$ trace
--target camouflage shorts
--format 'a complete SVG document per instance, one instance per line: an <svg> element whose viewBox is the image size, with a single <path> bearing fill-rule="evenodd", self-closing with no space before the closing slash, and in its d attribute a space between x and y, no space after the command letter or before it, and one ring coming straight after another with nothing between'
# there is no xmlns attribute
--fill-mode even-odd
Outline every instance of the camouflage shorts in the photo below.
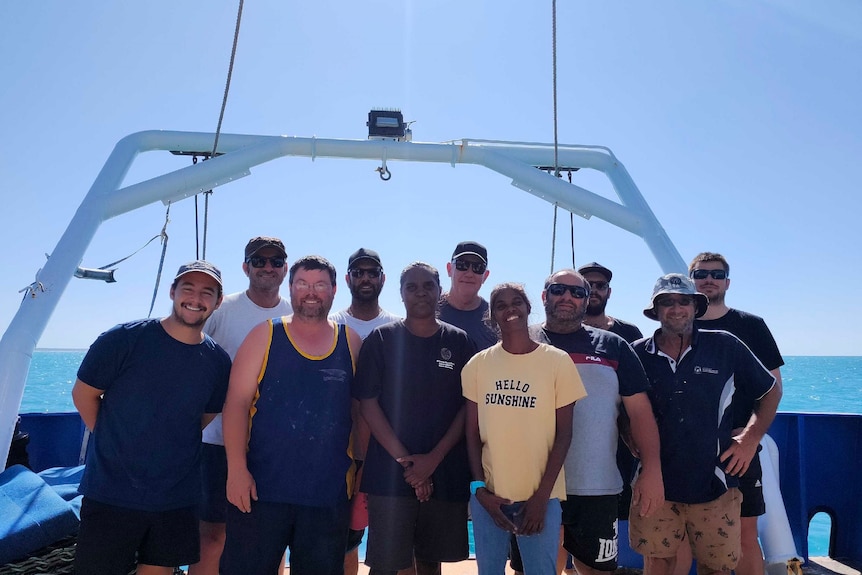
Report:
<svg viewBox="0 0 862 575"><path fill-rule="evenodd" d="M740 556L740 511L741 499L738 489L731 488L716 500L701 504L688 504L666 501L663 507L649 517L640 517L636 511L630 512L629 537L631 548L645 557L666 558L675 556L680 545L686 542L691 546L692 552L699 565L716 570L729 570L734 569Z"/></svg>

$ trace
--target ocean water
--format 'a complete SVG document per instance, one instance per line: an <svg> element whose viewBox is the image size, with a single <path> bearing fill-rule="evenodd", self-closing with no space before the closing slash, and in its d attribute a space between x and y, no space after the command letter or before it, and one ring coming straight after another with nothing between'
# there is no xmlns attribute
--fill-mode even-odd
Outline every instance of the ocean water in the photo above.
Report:
<svg viewBox="0 0 862 575"><path fill-rule="evenodd" d="M786 364L782 369L784 393L779 410L787 412L848 413L862 414L862 356L836 357L792 356L785 358ZM86 350L39 350L34 353L21 408L21 413L74 411L71 393L78 367ZM828 555L829 519L821 513L812 520L809 535L809 555L814 556Z"/></svg>

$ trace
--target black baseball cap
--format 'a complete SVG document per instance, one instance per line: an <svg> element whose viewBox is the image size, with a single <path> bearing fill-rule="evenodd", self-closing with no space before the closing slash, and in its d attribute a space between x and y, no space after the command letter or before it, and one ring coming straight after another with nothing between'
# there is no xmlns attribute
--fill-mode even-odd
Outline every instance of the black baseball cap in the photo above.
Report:
<svg viewBox="0 0 862 575"><path fill-rule="evenodd" d="M455 249L452 256L452 261L463 255L474 255L478 257L486 264L488 263L487 258L487 249L483 245L473 241L465 241L458 244Z"/></svg>
<svg viewBox="0 0 862 575"><path fill-rule="evenodd" d="M373 250L365 248L360 248L348 257L348 269L352 269L357 262L364 259L367 259L372 261L382 268L382 265L379 254Z"/></svg>
<svg viewBox="0 0 862 575"><path fill-rule="evenodd" d="M280 238L261 236L250 239L245 248L245 258L246 260L254 255L262 249L269 247L277 250L282 258L286 258L287 256L284 244Z"/></svg>
<svg viewBox="0 0 862 575"><path fill-rule="evenodd" d="M612 278L612 272L607 268L596 262L592 262L580 267L577 271L582 275L588 273L594 272L602 274L609 283Z"/></svg>

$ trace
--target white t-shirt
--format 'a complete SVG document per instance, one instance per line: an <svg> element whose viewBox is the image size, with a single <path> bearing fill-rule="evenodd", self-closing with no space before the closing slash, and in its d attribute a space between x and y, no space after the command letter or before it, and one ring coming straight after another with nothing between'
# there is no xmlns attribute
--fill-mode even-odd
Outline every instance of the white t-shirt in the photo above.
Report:
<svg viewBox="0 0 862 575"><path fill-rule="evenodd" d="M377 317L370 320L361 320L354 317L349 314L347 308L338 312L331 314L329 318L337 323L346 325L358 334L364 340L373 329L381 325L395 321L399 321L401 318L381 309Z"/></svg>
<svg viewBox="0 0 862 575"><path fill-rule="evenodd" d="M245 291L225 296L221 305L206 322L204 331L214 339L229 355L233 360L240 346L250 331L259 324L269 319L291 314L292 308L289 302L283 297L275 307L269 308L261 307L252 302ZM202 434L203 442L218 445L224 445L222 426L222 416L220 412L211 423L204 429Z"/></svg>

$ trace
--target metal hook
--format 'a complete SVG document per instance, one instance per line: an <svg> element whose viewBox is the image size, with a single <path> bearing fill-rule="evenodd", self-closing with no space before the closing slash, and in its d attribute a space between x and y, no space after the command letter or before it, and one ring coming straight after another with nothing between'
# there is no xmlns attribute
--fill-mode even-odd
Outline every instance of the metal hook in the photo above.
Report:
<svg viewBox="0 0 862 575"><path fill-rule="evenodd" d="M382 165L376 169L382 181L387 181L391 179L391 172L387 169L386 151L384 147L384 154L382 160Z"/></svg>
<svg viewBox="0 0 862 575"><path fill-rule="evenodd" d="M375 169L379 174L380 180L387 181L391 179L391 173L385 165L385 164Z"/></svg>

